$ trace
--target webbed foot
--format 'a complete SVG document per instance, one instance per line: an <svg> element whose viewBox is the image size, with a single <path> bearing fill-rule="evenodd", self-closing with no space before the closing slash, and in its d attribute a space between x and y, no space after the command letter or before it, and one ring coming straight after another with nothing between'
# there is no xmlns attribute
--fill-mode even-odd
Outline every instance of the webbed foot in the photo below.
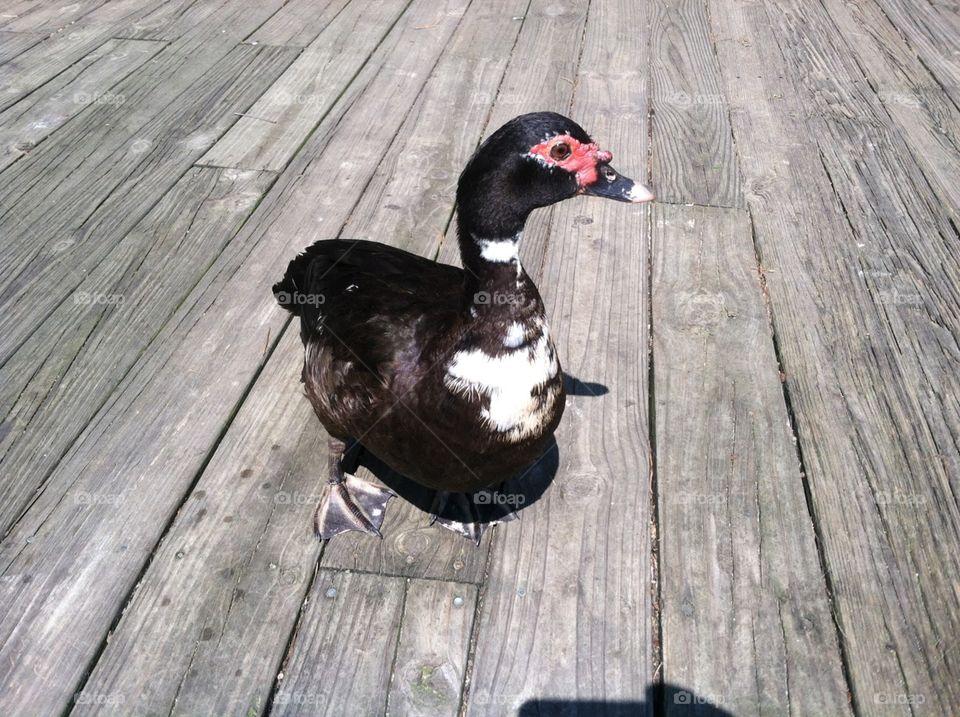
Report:
<svg viewBox="0 0 960 717"><path fill-rule="evenodd" d="M438 524L472 541L479 546L484 533L488 528L501 523L512 521L518 517L516 513L512 511L500 513L492 520L487 516L481 514L480 507L483 503L475 499L478 494L453 493L445 491L438 491L434 499L431 509L431 525ZM448 515L455 515L457 518L442 517L441 513Z"/></svg>
<svg viewBox="0 0 960 717"><path fill-rule="evenodd" d="M387 502L397 495L392 491L361 480L350 474L343 473L341 480L329 483L327 493L317 509L315 516L315 531L321 539L327 540L341 533L353 530L364 532L382 537L380 530L386 513Z"/></svg>

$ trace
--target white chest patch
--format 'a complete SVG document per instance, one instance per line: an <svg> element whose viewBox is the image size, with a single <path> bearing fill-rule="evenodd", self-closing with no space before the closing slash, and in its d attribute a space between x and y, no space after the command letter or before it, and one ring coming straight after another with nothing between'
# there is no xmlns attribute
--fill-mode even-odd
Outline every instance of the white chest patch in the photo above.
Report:
<svg viewBox="0 0 960 717"><path fill-rule="evenodd" d="M518 348L498 356L491 356L478 349L457 352L448 367L445 382L448 388L455 393L482 395L489 397L489 408L482 409L481 416L482 422L512 441L519 441L537 432L548 418L553 403L533 396L533 390L558 375L559 365L555 350L550 340L547 326L540 327L540 334L531 347ZM523 342L526 331L520 324L513 324L504 338L504 345L509 347L512 340L517 347Z"/></svg>

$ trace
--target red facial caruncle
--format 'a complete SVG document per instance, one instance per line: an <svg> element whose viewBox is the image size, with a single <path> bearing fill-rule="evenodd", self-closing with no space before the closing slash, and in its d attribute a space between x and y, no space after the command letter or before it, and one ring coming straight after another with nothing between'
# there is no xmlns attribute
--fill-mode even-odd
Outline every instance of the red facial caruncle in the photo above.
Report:
<svg viewBox="0 0 960 717"><path fill-rule="evenodd" d="M568 135L557 135L531 148L529 154L547 166L557 166L576 175L578 185L581 189L596 182L598 178L597 164L612 161L612 152L600 150L598 145L594 143L582 143Z"/></svg>

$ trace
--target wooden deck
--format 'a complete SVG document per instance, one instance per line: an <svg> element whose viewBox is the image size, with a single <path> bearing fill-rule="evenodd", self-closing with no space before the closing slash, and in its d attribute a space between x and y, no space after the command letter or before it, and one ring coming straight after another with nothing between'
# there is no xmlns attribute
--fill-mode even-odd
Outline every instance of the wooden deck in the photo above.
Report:
<svg viewBox="0 0 960 717"><path fill-rule="evenodd" d="M0 20L0 715L429 715L944 715L960 713L960 9L950 0L81 0L6 0ZM311 535L311 517L324 481L325 438L300 390L298 331L269 292L294 252L321 237L372 238L456 263L453 192L458 172L483 136L516 114L541 108L569 113L616 155L615 166L653 186L660 201L644 208L580 198L534 214L523 242L523 262L542 288L565 370L579 380L556 438L558 447L532 474L547 491L475 548L406 502L392 502L382 540L351 534L323 544Z"/></svg>

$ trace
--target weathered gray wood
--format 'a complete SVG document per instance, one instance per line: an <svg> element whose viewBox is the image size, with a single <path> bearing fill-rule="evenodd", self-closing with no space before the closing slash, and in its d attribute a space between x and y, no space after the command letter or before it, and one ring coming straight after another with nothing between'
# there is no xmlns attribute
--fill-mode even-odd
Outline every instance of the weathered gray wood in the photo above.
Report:
<svg viewBox="0 0 960 717"><path fill-rule="evenodd" d="M718 66L709 29L706 0L658 0L651 4L651 19L649 68L639 65L632 70L637 76L648 71L651 77L650 100L653 113L652 124L651 172L658 201L737 207L745 206L728 116L728 106L720 86Z"/></svg>
<svg viewBox="0 0 960 717"><path fill-rule="evenodd" d="M56 309L0 370L0 408L4 429L0 444L0 472L4 474L2 522L6 529L27 506L33 494L143 352L212 263L216 260L274 179L270 173L195 167L189 171L118 245L114 252L84 277L76 292Z"/></svg>
<svg viewBox="0 0 960 717"><path fill-rule="evenodd" d="M960 425L956 368L959 276L955 251L956 235L897 132L890 132L879 99L866 89L856 92L847 51L819 6L797 3L746 7L723 1L712 11L722 68L765 67L764 74L724 72L728 93L737 92L732 118L763 265L774 270L767 274L774 323L803 455L816 524L835 601L856 707L863 711L919 706L933 713L952 712L960 701L955 661L949 656L950 637L960 631L960 607L955 589L958 577L957 434Z"/></svg>
<svg viewBox="0 0 960 717"><path fill-rule="evenodd" d="M2 12L3 18L0 22L4 30L16 32L44 32L48 34L59 31L76 22L105 3L107 0L77 0L71 3L51 2L37 2L33 0L6 4Z"/></svg>
<svg viewBox="0 0 960 717"><path fill-rule="evenodd" d="M921 61L935 77L942 92L951 98L955 106L960 107L960 27L960 13L955 3L905 0L873 0L907 40Z"/></svg>
<svg viewBox="0 0 960 717"><path fill-rule="evenodd" d="M8 240L0 265L0 305L4 306L0 360L4 359L28 336L34 325L25 320L27 310L34 321L48 314L79 282L80 277L106 255L122 237L205 150L237 119L235 112L246 109L295 56L297 49L239 46L221 39L216 24L209 24L181 42L166 47L149 63L130 75L112 91L126 98L122 105L94 105L70 121L54 136L2 173L6 181L0 189L0 229Z"/></svg>
<svg viewBox="0 0 960 717"><path fill-rule="evenodd" d="M112 91L114 85L156 54L163 47L161 43L127 40L110 40L19 102L0 113L0 171L27 153L71 118L89 106L106 105L117 107L125 103L125 96Z"/></svg>
<svg viewBox="0 0 960 717"><path fill-rule="evenodd" d="M0 109L4 109L21 99L100 46L110 38L122 34L117 29L151 11L154 3L141 0L115 0L101 6L75 23L20 52L3 66L0 75Z"/></svg>
<svg viewBox="0 0 960 717"><path fill-rule="evenodd" d="M403 610L405 581L401 578L323 569L319 572L309 598L308 606L289 660L278 684L271 715L374 715L384 713L391 671L396 651Z"/></svg>
<svg viewBox="0 0 960 717"><path fill-rule="evenodd" d="M384 0L373 4L354 2L338 15L270 88L200 160L200 164L251 169L282 170L306 138L394 24L407 5L407 0Z"/></svg>
<svg viewBox="0 0 960 717"><path fill-rule="evenodd" d="M0 30L0 65L2 65L35 45L41 41L47 36L42 33L19 33L4 31Z"/></svg>
<svg viewBox="0 0 960 717"><path fill-rule="evenodd" d="M821 570L762 293L748 214L738 210L660 205L653 213L652 327L655 382L663 670L664 681L688 689L692 695L735 714L844 714L850 711L837 636ZM675 701L665 704L667 713L687 714L689 706Z"/></svg>
<svg viewBox="0 0 960 717"><path fill-rule="evenodd" d="M337 14L343 10L349 0L290 0L264 24L249 35L246 41L254 44L285 45L303 47L310 45Z"/></svg>
<svg viewBox="0 0 960 717"><path fill-rule="evenodd" d="M549 698L608 700L610 712L618 701L640 702L654 676L651 554L650 457L647 434L647 209L608 201L581 199L560 204L554 213L540 289L548 309L563 369L583 380L605 384L609 393L597 396L571 396L557 435L560 468L542 499L521 511L521 520L496 534L477 636L475 663L469 682L467 714L511 714L530 699ZM590 133L618 156L618 168L628 175L643 176L646 142L646 88L631 71L646 42L644 7L627 1L590 5L573 113ZM577 219L585 214L593 223ZM592 713L605 712L599 704Z"/></svg>
<svg viewBox="0 0 960 717"><path fill-rule="evenodd" d="M439 581L414 579L408 582L398 645L387 700L387 713L392 714L429 717L458 714L478 589L472 585Z"/></svg>
<svg viewBox="0 0 960 717"><path fill-rule="evenodd" d="M253 290L290 258L292 235L308 244L344 222L392 139L457 21L464 4L450 3L444 22L429 31L434 54L410 52L412 40L401 26L395 51L369 66L365 95L344 95L340 109L330 114L243 228L236 241L250 248L245 256L221 256L171 320L51 476L48 485L0 546L5 579L0 579L3 603L12 607L0 620L2 678L5 713L15 714L17 705L35 711L47 705L65 706L87 666L184 495L205 464L252 380L256 377L286 319L267 290ZM202 684L190 682L191 688L206 693L205 705L216 701L210 684L220 685L225 655L219 652L216 662L197 673L208 676ZM78 503L78 494L122 495L109 513ZM434 15L436 4L423 1L413 5L406 21L420 25ZM56 665L59 680L49 684L22 674ZM239 643L246 644L247 621L228 625ZM345 149L350 148L356 161L347 170L341 167ZM81 647L63 642L59 636L69 627ZM289 539L289 528L280 525L277 541ZM245 654L234 649L228 657L242 664ZM385 119L383 103L398 109ZM116 636L103 656L114 665L110 651ZM151 643L142 634L140 646L146 650ZM190 703L183 689L179 699ZM81 624L71 617L83 613ZM197 600L192 593L179 599Z"/></svg>
<svg viewBox="0 0 960 717"><path fill-rule="evenodd" d="M93 132L94 117L110 114L110 107L93 107L35 150L43 155L42 166L34 166L34 154L7 169L17 183L37 173L63 171L77 166L77 176L63 179L57 190L27 196L28 216L46 212L47 223L29 225L18 211L4 216L12 242L4 248L3 265L17 264L17 256L32 255L21 271L12 272L0 296L4 311L1 355L6 364L84 280L85 275L103 263L120 272L130 261L115 263L108 261L118 242L134 227L138 218L163 196L165 184L175 181L221 130L232 122L230 107L248 104L288 63L292 49L240 46L226 59L216 81L199 83L181 96L190 109L176 107L158 117L145 135L158 137L141 156L123 146L99 159L115 163L104 168L83 145L69 145L77 131ZM3 501L2 525L5 530L44 480L50 467L26 452L15 463L6 461L0 484ZM47 325L44 356L68 348L56 346L58 332L70 327ZM73 234L58 234L57 220L83 225ZM108 294L117 275L100 274ZM65 444L46 458L56 460ZM109 185L122 181L114 192ZM20 165L28 165L23 173L18 171ZM66 203L49 205L54 199ZM36 396L27 401L36 406ZM53 442L74 437L75 433Z"/></svg>
<svg viewBox="0 0 960 717"><path fill-rule="evenodd" d="M493 131L498 125L486 121L491 115L495 122L505 121L516 114L539 107L569 104L573 83L558 83L551 77L569 58L569 45L579 42L587 7L583 3L551 4L552 14L544 13L545 2L532 4L522 28L514 18L522 13L526 4L509 1L470 10L463 32L455 36L451 49L457 64L452 76L435 75L399 135L393 152L385 158L360 203L366 210L355 214L344 229L343 236L377 238L429 256L434 254L450 215L460 170L485 133ZM479 550L446 529L429 525L429 516L409 503L394 501L385 519L383 542L357 534L341 535L328 546L323 559L325 565L411 576L481 582L490 537L485 537ZM507 106L489 108L500 87L522 85L530 91L525 107L512 98ZM455 224L449 226L439 260L458 264ZM531 266L539 266L544 241L528 243L524 242L524 260ZM514 41L513 59L502 75ZM527 83L525 77L541 78Z"/></svg>
<svg viewBox="0 0 960 717"><path fill-rule="evenodd" d="M317 423L297 381L277 380L295 371L300 357L293 332L279 346L278 360L272 360L235 420L246 429L228 433L169 533L154 554L149 568L99 662L77 698L75 714L92 714L107 697L121 701L127 714L262 714L305 593L312 579L321 544L311 533L312 518L324 479L319 470L325 463L326 437ZM305 427L294 440L270 444L273 421L297 422Z"/></svg>
<svg viewBox="0 0 960 717"><path fill-rule="evenodd" d="M857 68L863 71L870 90L874 92L893 122L892 130L900 129L899 135L910 148L921 170L943 202L943 211L951 213L956 224L960 224L960 184L956 181L960 174L960 109L942 89L915 52L874 2L852 4L830 0L824 6L848 45L853 50ZM960 40L955 51L960 59Z"/></svg>

